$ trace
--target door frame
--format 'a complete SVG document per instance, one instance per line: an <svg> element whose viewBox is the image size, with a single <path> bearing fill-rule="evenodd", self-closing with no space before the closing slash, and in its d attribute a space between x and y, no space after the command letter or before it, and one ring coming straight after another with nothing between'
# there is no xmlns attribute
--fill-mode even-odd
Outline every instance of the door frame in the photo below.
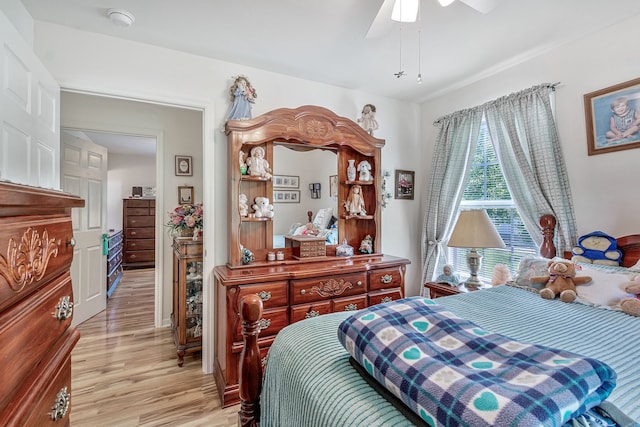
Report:
<svg viewBox="0 0 640 427"><path fill-rule="evenodd" d="M204 221L209 225L203 239L203 266L205 273L203 291L203 316L202 371L206 374L212 374L214 363L215 326L215 290L213 272L216 263L215 240L216 232L215 213L213 208L204 210ZM215 131L215 103L209 99L190 100L170 98L154 98L147 94L129 93L118 93L114 91L107 91L102 88L94 88L61 84L60 90L70 92L149 103L181 108L198 110L202 112L203 139L202 144L202 156L208 164L215 164L214 141ZM161 178L165 172L163 161L164 155L164 140L161 135L157 135L156 166L156 184L157 192L156 201L161 203L164 193L164 182ZM203 171L203 205L214 207L215 176L213 167L205 167ZM155 287L155 302L154 315L156 327L162 327L162 303L164 276L161 269L156 268ZM156 255L157 259L164 259L164 249L159 234L163 230L156 230ZM96 123L76 123L72 120L64 126L72 128L74 124L83 127L94 127ZM157 224L163 224L162 209L156 210L156 218ZM149 128L143 131L133 133L149 134Z"/></svg>

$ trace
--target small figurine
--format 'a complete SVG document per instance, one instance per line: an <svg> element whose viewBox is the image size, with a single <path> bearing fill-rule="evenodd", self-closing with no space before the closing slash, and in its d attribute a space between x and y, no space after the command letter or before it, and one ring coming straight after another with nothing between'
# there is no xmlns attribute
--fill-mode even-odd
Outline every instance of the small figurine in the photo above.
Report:
<svg viewBox="0 0 640 427"><path fill-rule="evenodd" d="M359 248L359 252L365 254L371 254L373 251L373 240L371 235L366 235L364 239L362 241Z"/></svg>
<svg viewBox="0 0 640 427"><path fill-rule="evenodd" d="M359 181L368 181L372 180L372 178L370 172L371 168L372 168L370 163L366 160L362 160L358 165L357 169L359 172Z"/></svg>
<svg viewBox="0 0 640 427"><path fill-rule="evenodd" d="M366 214L364 199L361 193L362 189L360 185L353 185L350 189L347 199L344 203L344 207L349 215L356 215L365 216Z"/></svg>
<svg viewBox="0 0 640 427"><path fill-rule="evenodd" d="M376 111L376 107L372 104L365 104L362 111L362 116L356 120L360 125L369 135L373 135L374 130L378 130L378 123L375 117Z"/></svg>
<svg viewBox="0 0 640 427"><path fill-rule="evenodd" d="M247 217L248 215L248 208L249 210L248 203L248 199L246 195L242 193L240 194L239 195L239 212L241 217Z"/></svg>
<svg viewBox="0 0 640 427"><path fill-rule="evenodd" d="M235 78L234 82L229 91L230 97L233 104L227 118L229 120L242 120L251 119L251 104L255 103L255 99L257 98L257 94L246 76L239 76Z"/></svg>
<svg viewBox="0 0 640 427"><path fill-rule="evenodd" d="M242 246L241 245L242 260L242 264L245 265L249 264L255 260L254 256L252 252L248 249Z"/></svg>
<svg viewBox="0 0 640 427"><path fill-rule="evenodd" d="M436 281L440 283L447 283L451 285L455 285L459 284L460 280L458 274L453 272L453 267L448 264L443 266L443 273L438 276Z"/></svg>
<svg viewBox="0 0 640 427"><path fill-rule="evenodd" d="M239 154L239 164L240 170L242 175L245 175L247 171L247 165L244 161L244 157L245 155L244 151L240 151Z"/></svg>
<svg viewBox="0 0 640 427"><path fill-rule="evenodd" d="M249 175L263 177L268 179L272 177L271 172L268 161L264 159L265 153L264 147L257 146L252 148L250 152L251 156L247 158L246 163L248 167L248 171Z"/></svg>

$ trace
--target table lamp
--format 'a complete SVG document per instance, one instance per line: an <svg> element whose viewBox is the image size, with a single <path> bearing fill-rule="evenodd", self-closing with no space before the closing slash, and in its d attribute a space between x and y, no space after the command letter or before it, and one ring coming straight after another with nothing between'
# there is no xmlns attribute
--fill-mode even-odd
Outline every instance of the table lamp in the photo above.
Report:
<svg viewBox="0 0 640 427"><path fill-rule="evenodd" d="M506 246L485 210L467 210L461 212L454 227L453 231L448 243L449 247L469 248L470 249L467 255L467 261L470 272L470 276L466 283L467 286L477 287L482 284L478 279L477 274L481 267L482 257L477 251L478 248L500 248Z"/></svg>

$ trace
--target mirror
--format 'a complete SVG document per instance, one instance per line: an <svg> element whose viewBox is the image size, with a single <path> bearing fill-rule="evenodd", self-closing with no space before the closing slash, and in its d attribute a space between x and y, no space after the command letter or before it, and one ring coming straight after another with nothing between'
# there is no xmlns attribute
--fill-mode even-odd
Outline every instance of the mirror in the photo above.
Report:
<svg viewBox="0 0 640 427"><path fill-rule="evenodd" d="M330 176L337 175L337 152L329 149L314 149L306 151L293 150L285 143L275 143L273 149L273 157L272 168L274 177L272 178L274 195L281 194L282 199L273 198L272 203L274 207L273 230L273 248L284 248L284 235L288 233L294 224L305 225L308 221L307 211L312 211L314 217L320 209L332 207L335 216L337 217L337 197L330 197ZM320 191L315 185L313 194L310 188L310 184L320 184ZM319 194L320 198L311 198L314 193Z"/></svg>

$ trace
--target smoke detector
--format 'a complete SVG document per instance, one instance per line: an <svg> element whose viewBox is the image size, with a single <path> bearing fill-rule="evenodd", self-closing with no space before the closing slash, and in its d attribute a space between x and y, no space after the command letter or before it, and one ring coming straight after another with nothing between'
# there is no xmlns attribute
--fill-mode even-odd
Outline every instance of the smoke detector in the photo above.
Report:
<svg viewBox="0 0 640 427"><path fill-rule="evenodd" d="M110 20L116 25L123 27L130 27L135 21L135 17L129 11L122 9L112 9L107 9L107 14Z"/></svg>

